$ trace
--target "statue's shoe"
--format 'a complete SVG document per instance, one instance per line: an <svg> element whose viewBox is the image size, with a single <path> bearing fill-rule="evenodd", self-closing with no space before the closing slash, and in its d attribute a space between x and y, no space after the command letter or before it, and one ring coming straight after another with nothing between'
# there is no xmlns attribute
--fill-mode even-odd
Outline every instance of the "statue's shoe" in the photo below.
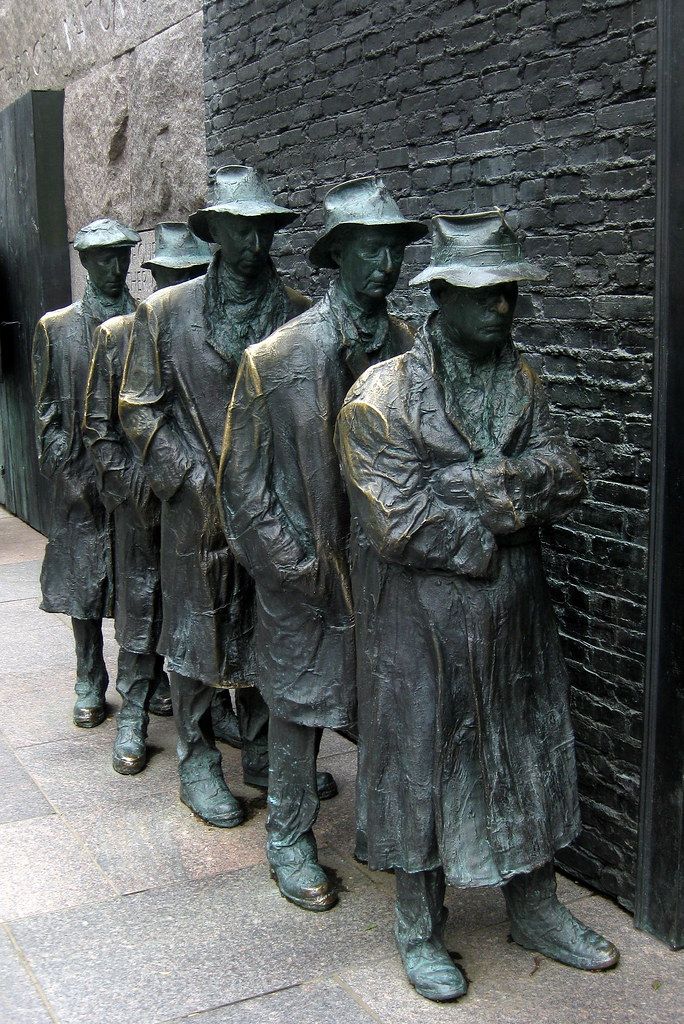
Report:
<svg viewBox="0 0 684 1024"><path fill-rule="evenodd" d="M338 900L338 895L335 886L313 856L298 863L279 866L270 864L270 876L276 881L281 894L284 898L301 908L312 911L326 911L334 907Z"/></svg>
<svg viewBox="0 0 684 1024"><path fill-rule="evenodd" d="M554 897L527 912L511 917L511 938L522 947L542 954L563 964L587 971L602 971L613 967L619 962L619 951L614 944L576 919L565 906Z"/></svg>
<svg viewBox="0 0 684 1024"><path fill-rule="evenodd" d="M338 793L338 788L335 780L331 773L324 771L316 773L317 792L319 800L326 800L335 797ZM253 772L245 770L243 774L243 781L247 785L266 790L268 789L268 770L261 772Z"/></svg>
<svg viewBox="0 0 684 1024"><path fill-rule="evenodd" d="M145 739L145 731L139 722L123 722L118 727L113 749L113 769L121 775L133 775L139 773L147 766L147 749Z"/></svg>
<svg viewBox="0 0 684 1024"><path fill-rule="evenodd" d="M173 712L169 681L165 673L162 678L155 691L149 703L149 712L159 717L169 717L173 715Z"/></svg>
<svg viewBox="0 0 684 1024"><path fill-rule="evenodd" d="M454 962L441 942L435 941L427 941L414 946L402 956L408 979L420 995L433 1001L442 1002L454 1001L464 996L468 988L468 983L464 974Z"/></svg>
<svg viewBox="0 0 684 1024"><path fill-rule="evenodd" d="M78 695L73 708L73 719L74 725L80 728L93 728L99 725L105 720L107 712L104 693L100 688L92 689L87 693Z"/></svg>
<svg viewBox="0 0 684 1024"><path fill-rule="evenodd" d="M215 739L223 742L236 749L242 749L243 744L239 729L238 721L235 714L229 714L214 718L212 713L212 726Z"/></svg>
<svg viewBox="0 0 684 1024"><path fill-rule="evenodd" d="M222 828L233 828L244 822L245 814L240 803L231 792L223 780L216 777L211 776L204 779L187 782L181 781L180 792L180 800L192 810L194 814L207 824Z"/></svg>

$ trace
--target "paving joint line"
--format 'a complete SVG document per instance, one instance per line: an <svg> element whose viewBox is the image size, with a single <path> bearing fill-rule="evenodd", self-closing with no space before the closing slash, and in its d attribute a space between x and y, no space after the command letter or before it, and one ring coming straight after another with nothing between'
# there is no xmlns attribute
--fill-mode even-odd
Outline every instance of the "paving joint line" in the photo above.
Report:
<svg viewBox="0 0 684 1024"><path fill-rule="evenodd" d="M49 1001L45 992L34 971L28 958L21 947L9 924L0 921L0 926L7 936L15 951L18 959L26 972L46 1011L54 1024L59 1024L58 1018Z"/></svg>

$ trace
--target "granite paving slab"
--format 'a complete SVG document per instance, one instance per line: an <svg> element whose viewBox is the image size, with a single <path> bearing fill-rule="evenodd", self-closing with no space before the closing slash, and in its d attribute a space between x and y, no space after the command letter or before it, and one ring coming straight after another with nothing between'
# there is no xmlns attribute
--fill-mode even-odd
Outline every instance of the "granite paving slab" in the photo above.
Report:
<svg viewBox="0 0 684 1024"><path fill-rule="evenodd" d="M40 576L41 562L35 560L0 564L0 603L19 600L33 599L40 600L40 587L39 580Z"/></svg>
<svg viewBox="0 0 684 1024"><path fill-rule="evenodd" d="M4 605L0 617L0 647L2 651L1 674L23 673L65 667L75 669L74 644L73 637L65 628L59 616L41 612L38 607L38 598L8 602Z"/></svg>
<svg viewBox="0 0 684 1024"><path fill-rule="evenodd" d="M21 765L11 750L0 735L0 823L23 820L53 814L53 809L29 775Z"/></svg>
<svg viewBox="0 0 684 1024"><path fill-rule="evenodd" d="M127 1019L152 1024L229 1004L378 959L387 958L390 950L391 905L381 892L346 864L336 863L342 882L355 896L345 895L336 909L324 914L306 913L281 899L264 866L249 868L206 881L176 885L77 910L41 915L13 924L13 933L62 1024L119 1024Z"/></svg>
<svg viewBox="0 0 684 1024"><path fill-rule="evenodd" d="M335 982L325 981L296 986L216 1009L200 1013L184 1019L189 1024L282 1024L286 1022L293 1024L373 1024L377 1019L374 1015L370 1015L356 999L344 988Z"/></svg>
<svg viewBox="0 0 684 1024"><path fill-rule="evenodd" d="M0 824L0 920L11 921L37 914L46 916L49 912L110 899L115 894L112 886L70 828L56 815Z"/></svg>
<svg viewBox="0 0 684 1024"><path fill-rule="evenodd" d="M457 951L471 983L467 997L450 1008L448 1019L476 1024L619 1024L681 1024L684 1001L684 959L655 940L634 930L631 917L604 898L592 897L582 901L575 911L586 923L604 932L621 948L622 960L618 968L602 974L590 974L559 965L508 942L505 924L482 929L475 923L459 932L450 921L446 935L448 948ZM440 1024L446 1020L445 1008L418 997L405 978L397 953L387 959L341 972L341 976L384 1024Z"/></svg>
<svg viewBox="0 0 684 1024"><path fill-rule="evenodd" d="M118 696L111 685L107 693L108 717L107 722L93 730L79 730L74 726L72 718L73 711L75 672L62 666L55 669L45 668L39 671L23 674L16 673L0 675L0 711L2 728L9 745L15 749L61 741L76 740L79 736L92 737L101 734L103 730L111 729L110 745L114 737L114 716L120 702Z"/></svg>
<svg viewBox="0 0 684 1024"><path fill-rule="evenodd" d="M5 1024L49 1024L52 1020L19 954L10 938L4 930L0 929L0 1023Z"/></svg>
<svg viewBox="0 0 684 1024"><path fill-rule="evenodd" d="M0 518L0 564L8 564L35 559L42 559L47 541L45 537L17 518L11 516Z"/></svg>

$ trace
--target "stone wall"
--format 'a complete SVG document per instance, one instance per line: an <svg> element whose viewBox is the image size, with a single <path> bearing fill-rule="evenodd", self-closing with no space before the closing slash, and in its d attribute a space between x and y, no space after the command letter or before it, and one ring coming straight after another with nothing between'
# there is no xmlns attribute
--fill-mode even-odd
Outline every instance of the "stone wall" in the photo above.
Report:
<svg viewBox="0 0 684 1024"><path fill-rule="evenodd" d="M161 219L185 219L201 202L207 181L202 98L202 0L55 0L54 4L9 2L3 6L0 0L0 37L4 37L0 65L0 108L30 89L65 88L65 193L70 241L81 225L103 214L119 218L143 233L144 246L150 249L154 224ZM144 256L142 247L133 253L131 285L137 296L150 292L151 277L139 268ZM72 252L72 281L76 295L81 292L83 280L80 264Z"/></svg>
<svg viewBox="0 0 684 1024"><path fill-rule="evenodd" d="M320 202L328 185L352 176L380 171L408 215L426 217L436 212L464 212L497 204L510 210L527 237L527 250L549 270L549 280L521 296L517 341L543 373L555 409L561 414L589 478L589 497L571 520L549 532L546 553L572 676L584 826L580 840L564 859L568 868L629 906L633 902L640 766L645 638L653 321L655 109L655 0L437 0L420 6L401 0L373 6L350 0L207 0L205 7L206 131L210 163L258 163L271 177L277 193L302 213L302 220L278 241L277 256L295 284L315 296L322 292L326 275L311 272L305 254L320 224ZM395 298L397 309L415 321L430 307L428 293L409 294L405 282L429 256L426 247L413 247Z"/></svg>

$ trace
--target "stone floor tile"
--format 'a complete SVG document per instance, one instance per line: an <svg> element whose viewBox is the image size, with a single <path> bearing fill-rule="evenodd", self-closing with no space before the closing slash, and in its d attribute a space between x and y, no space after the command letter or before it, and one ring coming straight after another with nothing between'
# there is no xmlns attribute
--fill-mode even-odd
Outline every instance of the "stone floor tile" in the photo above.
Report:
<svg viewBox="0 0 684 1024"><path fill-rule="evenodd" d="M74 911L49 914L15 923L12 931L62 1024L118 1024L125 1019L153 1024L262 994L388 956L390 945L391 906L382 893L345 865L337 864L343 883L357 896L344 898L332 912L321 914L303 912L281 899L264 866L250 868L207 881L181 884Z"/></svg>
<svg viewBox="0 0 684 1024"><path fill-rule="evenodd" d="M0 735L0 823L45 816L53 813L53 809Z"/></svg>
<svg viewBox="0 0 684 1024"><path fill-rule="evenodd" d="M12 517L1 517L0 522L0 564L7 564L32 560L42 560L47 539L19 519Z"/></svg>
<svg viewBox="0 0 684 1024"><path fill-rule="evenodd" d="M227 830L209 826L199 820L182 804L175 791L119 804L109 802L85 808L81 806L66 817L119 893L131 893L176 883L182 880L195 880L221 874L265 862L265 813L263 798L256 797L263 807L238 828Z"/></svg>
<svg viewBox="0 0 684 1024"><path fill-rule="evenodd" d="M457 951L470 980L469 995L450 1010L453 1018L477 1024L567 1024L681 1024L684 1001L684 971L681 959L656 941L634 930L631 917L604 899L593 897L582 902L581 918L616 941L622 952L621 964L605 974L592 974L561 966L508 942L505 924L486 929L472 928L458 936L451 925L447 932L447 947ZM446 1009L417 996L405 978L398 953L379 963L342 972L341 976L384 1023L389 1024L443 1024Z"/></svg>
<svg viewBox="0 0 684 1024"><path fill-rule="evenodd" d="M31 599L40 600L40 587L39 580L41 563L35 560L4 564L0 563L0 604L11 601Z"/></svg>
<svg viewBox="0 0 684 1024"><path fill-rule="evenodd" d="M4 931L0 929L0 1021L4 1024L50 1024L51 1019L12 941Z"/></svg>
<svg viewBox="0 0 684 1024"><path fill-rule="evenodd" d="M335 982L326 981L300 985L197 1014L183 1020L189 1024L283 1024L288 1021L292 1024L373 1024L378 1019L368 1014L360 1003L343 987Z"/></svg>
<svg viewBox="0 0 684 1024"><path fill-rule="evenodd" d="M36 914L46 915L50 912L113 898L114 890L72 831L57 815L9 823L0 825L0 920L10 921Z"/></svg>
<svg viewBox="0 0 684 1024"><path fill-rule="evenodd" d="M319 753L319 757L323 758L341 754L348 754L353 753L355 757L356 746L349 740L330 729L324 729Z"/></svg>
<svg viewBox="0 0 684 1024"><path fill-rule="evenodd" d="M0 505L0 519L9 518L14 518L10 512L3 506Z"/></svg>
<svg viewBox="0 0 684 1024"><path fill-rule="evenodd" d="M62 666L53 670L47 669L22 675L18 673L0 676L0 709L2 729L9 745L15 749L77 738L82 732L95 735L102 726L94 730L77 730L72 721L75 674L71 669ZM107 698L109 719L113 730L113 717L119 702L117 696L108 692Z"/></svg>
<svg viewBox="0 0 684 1024"><path fill-rule="evenodd" d="M60 616L46 614L39 610L37 598L9 602L3 605L0 621L0 643L2 651L2 660L0 664L0 673L5 674L45 671L59 667L67 667L75 670L74 644L73 637L65 628Z"/></svg>

